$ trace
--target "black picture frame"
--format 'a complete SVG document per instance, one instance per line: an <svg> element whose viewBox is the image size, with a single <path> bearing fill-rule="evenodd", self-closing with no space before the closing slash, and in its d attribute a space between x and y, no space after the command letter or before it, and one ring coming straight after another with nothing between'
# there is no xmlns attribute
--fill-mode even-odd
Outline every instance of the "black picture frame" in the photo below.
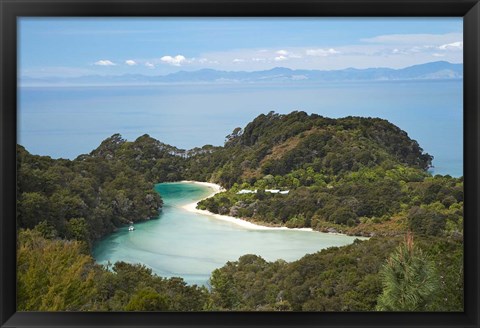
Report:
<svg viewBox="0 0 480 328"><path fill-rule="evenodd" d="M0 58L1 66L0 97L1 101L0 120L0 258L0 327L215 327L299 327L304 326L317 327L479 327L480 317L479 290L480 237L479 223L479 192L480 88L480 5L477 0L259 0L101 0L97 1L61 0L0 0L1 28ZM17 18L24 16L187 16L207 16L211 17L226 16L238 17L267 16L291 17L310 16L374 16L399 17L403 16L448 17L464 17L464 158L465 218L464 223L465 257L465 301L464 312L458 313L298 313L213 312L199 313L114 313L16 312L16 281L15 277L16 265L16 164Z"/></svg>

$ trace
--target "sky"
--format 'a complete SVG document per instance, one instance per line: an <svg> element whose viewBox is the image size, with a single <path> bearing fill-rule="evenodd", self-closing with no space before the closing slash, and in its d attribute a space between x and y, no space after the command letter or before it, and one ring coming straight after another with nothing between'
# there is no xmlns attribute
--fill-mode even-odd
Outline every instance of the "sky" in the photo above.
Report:
<svg viewBox="0 0 480 328"><path fill-rule="evenodd" d="M413 65L442 60L462 64L463 56L463 18L46 18L24 17L19 19L19 76L40 77L72 77L96 74L101 75L141 74L148 75L163 75L179 71L189 71L207 68L231 71L255 71L281 67L300 69L334 70L352 67L357 68L384 67L401 68Z"/></svg>

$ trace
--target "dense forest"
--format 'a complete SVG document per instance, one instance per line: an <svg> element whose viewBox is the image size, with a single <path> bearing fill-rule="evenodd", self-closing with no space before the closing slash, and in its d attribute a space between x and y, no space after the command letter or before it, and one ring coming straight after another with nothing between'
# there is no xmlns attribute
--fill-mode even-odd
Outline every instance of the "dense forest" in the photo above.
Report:
<svg viewBox="0 0 480 328"><path fill-rule="evenodd" d="M161 197L152 189L152 182L133 168L125 165L120 161L109 161L95 155L78 159L74 161L62 160L54 160L48 157L31 155L20 145L17 149L17 227L22 228L33 228L38 226L52 236L67 239L84 241L90 246L98 239L119 227L133 221L143 220L158 216L158 211L162 205ZM110 145L117 141L113 140Z"/></svg>
<svg viewBox="0 0 480 328"><path fill-rule="evenodd" d="M282 115L271 112L257 117L243 129L237 128L227 137L223 147L210 146L186 150L167 145L145 135L131 142L116 134L102 142L98 148L73 160L57 159L31 154L21 146L17 146L18 301L19 310L196 311L200 310L309 311L461 311L463 307L463 178L432 176L427 172L432 160L408 134L384 119L352 117L334 119L298 112ZM210 288L186 285L181 278L165 279L152 274L151 270L139 264L115 263L104 267L96 264L90 254L92 245L102 237L131 222L154 219L163 205L161 198L153 189L154 183L184 180L215 181L227 190L199 203L200 208L268 225L312 228L319 231L338 232L372 237L348 246L330 248L290 263L280 260L270 263L255 255L246 255L214 271L210 280ZM415 279L404 270L413 270Z"/></svg>
<svg viewBox="0 0 480 328"><path fill-rule="evenodd" d="M432 156L423 153L417 142L409 138L405 132L384 120L350 117L334 120L298 112L287 115L270 114L259 116L242 131L238 129L230 135L223 151L229 154L227 162L213 173L211 179L231 188L200 203L200 208L209 210L215 213L232 215L269 225L284 225L288 227L308 227L322 231L337 231L355 235L394 234L403 233L408 229L419 233L440 234L446 229L452 233L461 233L463 224L463 180L445 176L431 176L425 171L431 164ZM288 194L265 192L265 190L288 190ZM256 193L238 194L240 190L256 190Z"/></svg>

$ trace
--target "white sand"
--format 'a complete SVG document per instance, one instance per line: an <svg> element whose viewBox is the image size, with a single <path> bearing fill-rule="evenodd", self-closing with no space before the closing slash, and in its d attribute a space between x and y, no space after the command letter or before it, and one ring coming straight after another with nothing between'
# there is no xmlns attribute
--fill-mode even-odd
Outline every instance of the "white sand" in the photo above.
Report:
<svg viewBox="0 0 480 328"><path fill-rule="evenodd" d="M310 228L298 228L276 227L270 227L258 225L241 219L230 216L216 214L206 210L201 210L196 208L198 203L202 200L197 201L199 202L190 203L181 207L190 212L197 213L210 216L217 219L236 224L245 228L255 230L287 230L310 231L314 230ZM214 191L208 196L201 200L211 197L216 194L226 190L219 185L212 183L205 182L191 181L184 180L183 183L193 183L202 185L207 186Z"/></svg>

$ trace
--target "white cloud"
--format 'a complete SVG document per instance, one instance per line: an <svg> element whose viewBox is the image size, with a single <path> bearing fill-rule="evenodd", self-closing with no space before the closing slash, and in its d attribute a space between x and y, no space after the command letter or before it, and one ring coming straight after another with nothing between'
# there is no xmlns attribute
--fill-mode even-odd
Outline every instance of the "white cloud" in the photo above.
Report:
<svg viewBox="0 0 480 328"><path fill-rule="evenodd" d="M96 62L95 61L94 65L101 66L115 66L116 64L109 60L100 60Z"/></svg>
<svg viewBox="0 0 480 328"><path fill-rule="evenodd" d="M282 61L292 59L297 59L302 58L302 56L293 52L281 49L281 50L276 51L275 54L274 61Z"/></svg>
<svg viewBox="0 0 480 328"><path fill-rule="evenodd" d="M202 58L186 58L184 59L186 60L181 63L195 64L199 63L200 64L214 64L218 63L218 61L209 59L204 57L200 57ZM180 65L176 65L174 66L178 66ZM241 60L240 58L239 60ZM164 62L163 60L162 62Z"/></svg>
<svg viewBox="0 0 480 328"><path fill-rule="evenodd" d="M149 62L146 62L145 65L146 67L151 68L155 68L155 65Z"/></svg>
<svg viewBox="0 0 480 328"><path fill-rule="evenodd" d="M130 66L133 66L138 64L133 60L126 60L125 63L126 64Z"/></svg>
<svg viewBox="0 0 480 328"><path fill-rule="evenodd" d="M463 50L463 42L461 41L457 41L452 43L444 44L438 47L439 49L444 50Z"/></svg>
<svg viewBox="0 0 480 328"><path fill-rule="evenodd" d="M184 56L180 55L178 55L174 57L170 56L164 56L160 58L161 61L168 64L175 66L181 66L181 64L187 62L187 60Z"/></svg>
<svg viewBox="0 0 480 328"><path fill-rule="evenodd" d="M188 66L189 69L211 68L221 70L243 70L248 71L263 70L278 66L294 69L341 69L349 67L361 68L380 67L400 68L438 60L443 60L455 63L461 63L463 58L460 41L463 37L461 33L450 33L437 35L429 34L391 35L382 35L366 40L371 42L362 42L356 41L349 44L337 45L322 43L294 47L278 46L274 48L237 48L224 51L198 53L195 58L179 54L147 59L158 68L162 65L169 69ZM389 41L384 44L379 41Z"/></svg>
<svg viewBox="0 0 480 328"><path fill-rule="evenodd" d="M287 57L297 59L303 58L303 56L296 54L291 54Z"/></svg>
<svg viewBox="0 0 480 328"><path fill-rule="evenodd" d="M361 39L360 41L368 43L383 44L388 44L407 45L405 44L414 45L422 45L435 44L439 45L454 42L462 38L462 33L449 33L445 34L397 34L381 35L374 37Z"/></svg>
<svg viewBox="0 0 480 328"><path fill-rule="evenodd" d="M325 57L331 55L339 54L340 52L332 48L327 49L323 49L319 48L320 49L310 49L306 50L306 55L311 56L316 56Z"/></svg>

